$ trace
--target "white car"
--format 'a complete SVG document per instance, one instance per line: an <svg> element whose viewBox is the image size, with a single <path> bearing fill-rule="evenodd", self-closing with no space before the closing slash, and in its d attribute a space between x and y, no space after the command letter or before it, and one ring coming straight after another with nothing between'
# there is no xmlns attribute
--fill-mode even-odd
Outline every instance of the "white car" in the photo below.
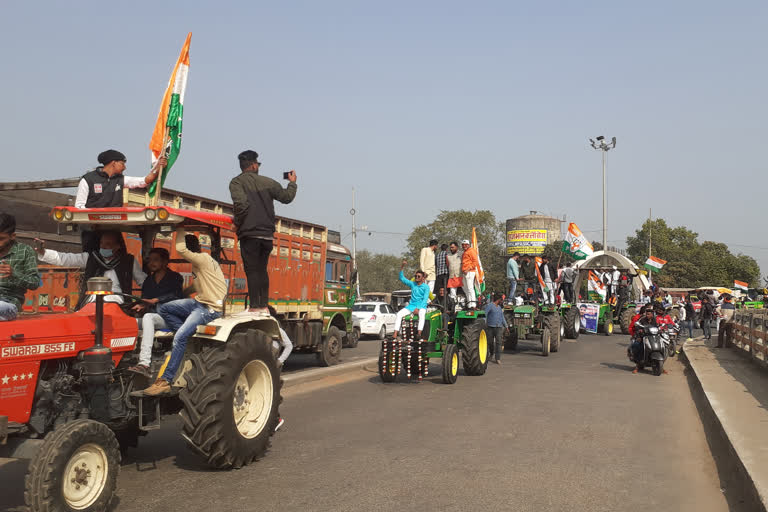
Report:
<svg viewBox="0 0 768 512"><path fill-rule="evenodd" d="M388 333L393 333L395 325L396 314L389 304L382 302L357 302L352 307L352 317L359 320L361 335L374 335L379 337L379 339L384 339Z"/></svg>

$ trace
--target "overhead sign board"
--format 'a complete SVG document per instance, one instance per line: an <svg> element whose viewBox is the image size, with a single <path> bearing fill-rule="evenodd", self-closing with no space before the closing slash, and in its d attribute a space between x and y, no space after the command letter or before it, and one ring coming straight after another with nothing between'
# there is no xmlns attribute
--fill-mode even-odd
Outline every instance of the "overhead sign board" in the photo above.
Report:
<svg viewBox="0 0 768 512"><path fill-rule="evenodd" d="M547 244L547 229L518 229L507 231L507 254L511 255L518 251L521 254L538 254L542 253Z"/></svg>

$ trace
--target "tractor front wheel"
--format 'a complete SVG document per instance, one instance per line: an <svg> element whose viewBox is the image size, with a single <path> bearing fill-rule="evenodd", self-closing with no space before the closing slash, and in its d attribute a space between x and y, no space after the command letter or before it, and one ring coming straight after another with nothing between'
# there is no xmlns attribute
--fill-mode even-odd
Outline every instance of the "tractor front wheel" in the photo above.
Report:
<svg viewBox="0 0 768 512"><path fill-rule="evenodd" d="M562 329L561 318L557 315L552 315L551 319L552 318L550 326L552 337L551 346L550 350L554 353L559 351L559 347L561 342L561 335Z"/></svg>
<svg viewBox="0 0 768 512"><path fill-rule="evenodd" d="M631 321L635 313L632 309L627 309L621 313L620 318L620 323L622 334L626 335L630 335L629 329Z"/></svg>
<svg viewBox="0 0 768 512"><path fill-rule="evenodd" d="M458 376L459 362L459 355L457 345L453 344L445 344L442 357L442 379L445 384L454 384L456 381Z"/></svg>
<svg viewBox="0 0 768 512"><path fill-rule="evenodd" d="M473 376L483 375L486 371L488 364L488 359L489 351L485 321L478 319L464 327L461 338L461 342L464 347L462 355L465 374Z"/></svg>
<svg viewBox="0 0 768 512"><path fill-rule="evenodd" d="M105 424L92 420L84 419L71 422L48 434L41 448L32 460L25 479L25 502L30 510L61 511L87 511L94 512L107 510L115 492L120 465L120 447L114 434Z"/></svg>
<svg viewBox="0 0 768 512"><path fill-rule="evenodd" d="M603 332L605 336L610 336L613 334L614 330L614 325L612 319L611 319L607 317L604 324L603 328Z"/></svg>
<svg viewBox="0 0 768 512"><path fill-rule="evenodd" d="M551 337L551 332L548 326L542 329L541 337L542 351L542 356L548 356L550 351Z"/></svg>

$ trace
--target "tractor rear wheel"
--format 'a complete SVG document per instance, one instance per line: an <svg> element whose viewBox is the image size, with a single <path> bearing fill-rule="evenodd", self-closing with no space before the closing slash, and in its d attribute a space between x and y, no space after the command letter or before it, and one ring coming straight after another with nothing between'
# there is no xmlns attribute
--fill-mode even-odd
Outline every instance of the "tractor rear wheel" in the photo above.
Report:
<svg viewBox="0 0 768 512"><path fill-rule="evenodd" d="M559 347L561 342L561 336L562 328L561 319L559 315L555 314L551 316L551 326L550 326L552 337L550 351L554 353L559 351Z"/></svg>
<svg viewBox="0 0 768 512"><path fill-rule="evenodd" d="M24 498L29 510L60 511L89 511L94 512L107 510L115 492L121 459L119 445L113 432L105 424L92 420L85 419L71 422L48 434L42 446L31 462L25 480Z"/></svg>
<svg viewBox="0 0 768 512"><path fill-rule="evenodd" d="M578 308L571 306L566 313L563 318L565 326L565 337L571 339L578 339L580 333L581 321Z"/></svg>
<svg viewBox="0 0 768 512"><path fill-rule="evenodd" d="M282 382L272 351L271 341L263 331L250 329L246 332L235 332L225 344L217 342L189 358L192 367L184 374L187 385L181 391L179 397L183 404L181 415L183 421L182 434L192 450L203 456L207 463L214 468L239 468L262 456L268 448L270 438L278 424Z"/></svg>
<svg viewBox="0 0 768 512"><path fill-rule="evenodd" d="M489 352L486 328L486 321L478 319L464 327L461 337L461 342L464 347L462 355L465 374L473 376L482 375L486 372Z"/></svg>
<svg viewBox="0 0 768 512"><path fill-rule="evenodd" d="M323 340L320 349L316 356L319 364L326 367L335 365L339 362L342 346L342 339L341 332L336 326L330 326L327 334Z"/></svg>
<svg viewBox="0 0 768 512"><path fill-rule="evenodd" d="M459 360L458 346L455 344L445 344L442 357L442 379L445 384L454 384L456 381L458 376Z"/></svg>
<svg viewBox="0 0 768 512"><path fill-rule="evenodd" d="M626 335L630 335L629 329L631 321L634 315L634 311L631 309L627 309L621 313L620 318L620 323L622 334Z"/></svg>

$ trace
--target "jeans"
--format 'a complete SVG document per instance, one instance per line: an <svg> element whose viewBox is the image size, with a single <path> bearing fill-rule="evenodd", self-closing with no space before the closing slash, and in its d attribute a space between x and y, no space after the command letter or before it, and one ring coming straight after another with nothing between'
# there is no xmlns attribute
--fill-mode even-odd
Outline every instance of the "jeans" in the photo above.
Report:
<svg viewBox="0 0 768 512"><path fill-rule="evenodd" d="M694 320L692 319L687 319L686 321L685 319L685 323L684 327L688 327L687 328L689 332L689 338L693 338Z"/></svg>
<svg viewBox="0 0 768 512"><path fill-rule="evenodd" d="M632 342L630 347L633 359L633 360L639 367L643 360L643 341L639 339L634 339Z"/></svg>
<svg viewBox="0 0 768 512"><path fill-rule="evenodd" d="M499 361L501 355L503 340L504 327L488 327L487 330L488 337L488 341L494 353L495 360Z"/></svg>
<svg viewBox="0 0 768 512"><path fill-rule="evenodd" d="M205 305L194 299L182 299L158 305L158 313L169 328L176 333L173 340L173 346L170 360L161 378L167 381L172 382L185 354L187 340L196 330L197 326L206 324L221 316L220 312L212 311Z"/></svg>
<svg viewBox="0 0 768 512"><path fill-rule="evenodd" d="M710 339L711 337L711 320L709 319L703 319L702 322L702 328L705 339Z"/></svg>
<svg viewBox="0 0 768 512"><path fill-rule="evenodd" d="M12 303L7 302L0 300L0 321L11 321L16 319L18 312L16 306Z"/></svg>
<svg viewBox="0 0 768 512"><path fill-rule="evenodd" d="M448 276L448 274L439 274L438 276L437 274L434 290L438 290L441 288L447 288Z"/></svg>
<svg viewBox="0 0 768 512"><path fill-rule="evenodd" d="M562 290L564 295L564 300L568 303L572 303L573 301L573 283L569 283L563 282L561 285Z"/></svg>
<svg viewBox="0 0 768 512"><path fill-rule="evenodd" d="M510 285L509 292L507 299L511 301L514 300L517 284L517 280L513 278L510 278L509 281Z"/></svg>
<svg viewBox="0 0 768 512"><path fill-rule="evenodd" d="M269 277L267 269L268 262L273 246L273 241L256 238L245 238L240 240L241 255L247 279L249 298L249 304L251 308L267 308L269 297Z"/></svg>
<svg viewBox="0 0 768 512"><path fill-rule="evenodd" d="M155 329L167 329L165 322L159 314L155 313L146 313L142 318L136 318L142 329L142 335L140 347L139 361L138 364L149 367L151 360L151 352L154 340Z"/></svg>

